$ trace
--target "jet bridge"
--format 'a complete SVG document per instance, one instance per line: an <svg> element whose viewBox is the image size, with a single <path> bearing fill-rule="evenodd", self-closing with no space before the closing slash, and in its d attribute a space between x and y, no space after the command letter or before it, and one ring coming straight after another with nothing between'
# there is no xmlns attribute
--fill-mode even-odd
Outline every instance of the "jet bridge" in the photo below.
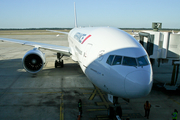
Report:
<svg viewBox="0 0 180 120"><path fill-rule="evenodd" d="M172 64L174 67L172 71L172 75L171 82L169 85L165 83L164 87L168 90L176 90L178 86L177 83L176 85L179 70L179 66L180 62L173 62L175 61L179 61L180 57L180 34L175 34L171 32L162 32L158 31L157 24L158 23L152 23L157 25L156 26L152 25L154 29L154 26L156 29L149 31L145 31L139 32L139 41L141 44L146 50L150 58L152 65L154 65L158 64L158 68L160 65L160 63L170 63L170 65L172 60ZM159 25L160 27L162 26L160 25Z"/></svg>
<svg viewBox="0 0 180 120"><path fill-rule="evenodd" d="M173 34L170 32L151 31L150 31L143 31L139 33L139 37L140 39L139 41L146 50L151 60L152 64L154 64L158 62L158 66L162 63L168 62L169 59L178 60L179 60L180 50L180 34Z"/></svg>

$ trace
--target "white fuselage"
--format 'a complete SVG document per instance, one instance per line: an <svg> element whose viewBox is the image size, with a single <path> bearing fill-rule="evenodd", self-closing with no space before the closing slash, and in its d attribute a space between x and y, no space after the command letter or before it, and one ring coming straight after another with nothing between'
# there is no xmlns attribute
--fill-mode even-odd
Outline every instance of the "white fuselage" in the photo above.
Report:
<svg viewBox="0 0 180 120"><path fill-rule="evenodd" d="M152 68L146 53L144 49L132 36L125 32L121 30L116 28L106 27L93 27L89 28L76 28L72 29L68 35L69 46L71 49L72 56L71 56L73 60L78 62L82 70L85 74L92 82L94 84L101 89L106 92L115 96L125 98L136 98L145 96L150 93L152 87L153 81L153 77Z"/></svg>

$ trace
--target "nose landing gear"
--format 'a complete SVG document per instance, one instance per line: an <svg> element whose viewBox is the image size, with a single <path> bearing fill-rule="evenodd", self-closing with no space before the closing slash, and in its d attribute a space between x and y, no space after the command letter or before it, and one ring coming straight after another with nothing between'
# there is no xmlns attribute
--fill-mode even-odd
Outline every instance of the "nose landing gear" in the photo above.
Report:
<svg viewBox="0 0 180 120"><path fill-rule="evenodd" d="M112 120L116 119L115 118L119 120L121 120L122 114L122 109L120 105L118 103L118 97L114 96L112 96L109 94L108 93L108 98L113 104L114 105L110 105L108 109L108 117Z"/></svg>
<svg viewBox="0 0 180 120"><path fill-rule="evenodd" d="M59 59L55 61L55 68L60 67L62 67L63 69L64 65L63 60L62 61L63 54L57 53L57 59Z"/></svg>

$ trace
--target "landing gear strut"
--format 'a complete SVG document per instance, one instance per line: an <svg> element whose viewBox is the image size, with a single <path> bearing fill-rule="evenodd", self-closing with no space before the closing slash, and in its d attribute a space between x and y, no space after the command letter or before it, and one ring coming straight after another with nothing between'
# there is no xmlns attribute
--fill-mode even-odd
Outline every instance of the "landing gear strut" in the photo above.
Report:
<svg viewBox="0 0 180 120"><path fill-rule="evenodd" d="M63 68L64 66L63 60L61 59L63 56L63 54L57 53L57 59L59 59L55 61L55 68L57 68L59 66Z"/></svg>
<svg viewBox="0 0 180 120"><path fill-rule="evenodd" d="M119 120L122 117L122 109L121 106L118 104L118 97L113 96L113 105L110 105L108 109L108 115L111 120L118 119ZM119 118L119 119L118 118Z"/></svg>

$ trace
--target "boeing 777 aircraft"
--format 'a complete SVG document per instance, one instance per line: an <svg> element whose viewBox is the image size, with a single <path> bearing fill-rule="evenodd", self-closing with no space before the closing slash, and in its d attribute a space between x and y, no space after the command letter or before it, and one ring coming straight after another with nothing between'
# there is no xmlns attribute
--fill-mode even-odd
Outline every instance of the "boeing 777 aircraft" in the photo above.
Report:
<svg viewBox="0 0 180 120"><path fill-rule="evenodd" d="M147 53L137 40L127 33L119 29L111 27L92 27L78 28L76 20L75 19L75 28L70 31L69 33L57 31L52 31L61 33L68 34L69 47L48 44L12 39L4 38L0 38L1 41L5 41L17 43L25 45L33 46L34 48L26 53L22 59L23 67L24 65L25 70L31 73L37 73L42 70L45 64L45 58L44 53L41 52L40 49L44 49L53 51L57 52L57 56L58 60L55 61L55 67L59 66L63 67L63 62L62 57L65 55L71 57L73 60L78 62L81 68L84 73L88 78L94 84L102 90L114 96L130 99L131 98L136 98L145 96L149 94L151 90L153 82L153 76L152 69ZM76 19L76 14L74 18Z"/></svg>

